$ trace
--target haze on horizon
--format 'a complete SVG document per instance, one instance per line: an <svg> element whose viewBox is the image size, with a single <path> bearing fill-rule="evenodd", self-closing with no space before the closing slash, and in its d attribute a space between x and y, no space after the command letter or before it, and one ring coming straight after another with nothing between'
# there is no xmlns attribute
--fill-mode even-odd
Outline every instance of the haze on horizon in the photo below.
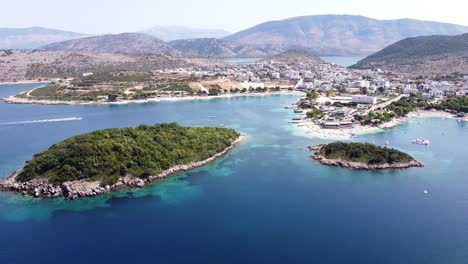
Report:
<svg viewBox="0 0 468 264"><path fill-rule="evenodd" d="M11 28L38 26L92 34L107 33L133 32L159 25L187 26L196 28L221 29L234 32L248 28L257 24L272 20L279 20L298 16L328 14L339 14L360 15L378 19L393 19L408 18L468 25L468 17L466 13L468 4L458 0L416 0L412 1L404 0L383 1L367 0L329 0L325 2L317 0L290 0L286 1L250 0L238 0L227 3L214 0L201 0L197 1L187 0L169 1L155 0L81 0L68 4L64 1L54 0L35 1L31 0L16 0L2 3L0 27L13 27Z"/></svg>

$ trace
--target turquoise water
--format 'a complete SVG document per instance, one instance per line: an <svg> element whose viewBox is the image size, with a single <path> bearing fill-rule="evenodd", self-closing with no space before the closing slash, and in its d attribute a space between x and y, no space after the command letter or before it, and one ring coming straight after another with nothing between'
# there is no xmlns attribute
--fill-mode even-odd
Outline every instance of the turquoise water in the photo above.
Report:
<svg viewBox="0 0 468 264"><path fill-rule="evenodd" d="M365 58L366 57L358 56L348 56L344 57L340 56L323 56L325 57L321 57L324 61L338 65L346 67L356 64L359 61Z"/></svg>
<svg viewBox="0 0 468 264"><path fill-rule="evenodd" d="M291 95L251 97L151 104L139 104L116 106L53 106L0 104L0 177L5 177L36 153L59 141L74 135L102 128L133 126L175 121L189 126L222 125L236 129L248 135L247 139L228 155L205 167L179 174L143 189L129 190L77 201L45 200L0 193L0 263L64 263L107 262L120 263L421 263L468 263L468 150L465 146L468 134L468 125L454 121L431 118L417 119L390 131L362 136L354 141L383 143L388 140L392 146L410 153L427 166L403 171L366 172L321 166L311 159L307 146L326 142L301 133L288 122L294 114L282 108L298 99ZM0 86L0 96L28 89L34 85ZM411 139L429 138L433 144L428 147L413 145ZM72 117L83 118L75 121L49 122L43 120L67 119ZM41 120L39 124L23 122ZM428 195L422 194L425 189L430 190Z"/></svg>

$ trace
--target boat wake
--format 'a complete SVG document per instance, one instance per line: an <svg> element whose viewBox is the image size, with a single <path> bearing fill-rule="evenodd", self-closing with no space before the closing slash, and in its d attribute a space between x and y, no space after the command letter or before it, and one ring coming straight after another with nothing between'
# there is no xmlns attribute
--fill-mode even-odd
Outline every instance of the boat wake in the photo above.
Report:
<svg viewBox="0 0 468 264"><path fill-rule="evenodd" d="M84 118L76 117L71 117L69 118L61 118L53 119L35 120L25 121L7 122L0 122L0 126L13 125L33 124L40 123L47 123L60 122L77 121L81 120Z"/></svg>

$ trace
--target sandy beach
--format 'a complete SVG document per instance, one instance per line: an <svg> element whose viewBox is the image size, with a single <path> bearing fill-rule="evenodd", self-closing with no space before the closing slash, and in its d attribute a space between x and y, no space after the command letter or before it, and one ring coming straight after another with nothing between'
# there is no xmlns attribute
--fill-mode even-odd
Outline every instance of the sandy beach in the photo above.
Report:
<svg viewBox="0 0 468 264"><path fill-rule="evenodd" d="M323 129L312 121L308 120L297 124L299 129L303 129L305 133L317 138L332 140L348 140L357 136L365 134L384 132L387 129L391 129L407 122L412 119L419 118L434 118L457 119L451 114L446 112L440 111L433 111L419 110L411 113L405 118L398 118L386 123L384 123L378 126L368 126L356 125L352 128L332 129Z"/></svg>
<svg viewBox="0 0 468 264"><path fill-rule="evenodd" d="M42 100L26 98L19 98L14 95L0 99L8 103L15 104L32 104L55 105L114 105L137 104L149 103L168 102L184 101L201 100L207 100L221 98L227 98L242 97L253 96L258 97L276 95L293 95L304 96L304 93L296 91L282 91L278 92L258 93L250 93L228 94L224 94L216 96L195 96L173 97L161 97L145 99L137 100L123 100L115 102L99 101L94 102L80 101L64 101Z"/></svg>

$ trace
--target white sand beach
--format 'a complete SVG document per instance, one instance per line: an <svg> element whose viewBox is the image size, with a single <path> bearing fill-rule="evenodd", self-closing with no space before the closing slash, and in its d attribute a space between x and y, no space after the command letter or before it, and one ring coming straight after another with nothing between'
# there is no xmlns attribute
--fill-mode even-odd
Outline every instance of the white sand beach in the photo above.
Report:
<svg viewBox="0 0 468 264"><path fill-rule="evenodd" d="M278 91L280 92L257 93L248 93L228 94L224 94L216 96L195 96L173 97L161 97L145 99L135 100L123 100L115 102L99 101L92 102L82 101L70 101L42 100L30 98L19 98L14 95L1 99L7 103L18 104L32 104L55 105L114 105L137 104L147 103L170 102L182 101L201 100L206 100L224 98L244 97L251 96L260 97L264 96L279 95L290 95L305 96L304 92L292 91Z"/></svg>

